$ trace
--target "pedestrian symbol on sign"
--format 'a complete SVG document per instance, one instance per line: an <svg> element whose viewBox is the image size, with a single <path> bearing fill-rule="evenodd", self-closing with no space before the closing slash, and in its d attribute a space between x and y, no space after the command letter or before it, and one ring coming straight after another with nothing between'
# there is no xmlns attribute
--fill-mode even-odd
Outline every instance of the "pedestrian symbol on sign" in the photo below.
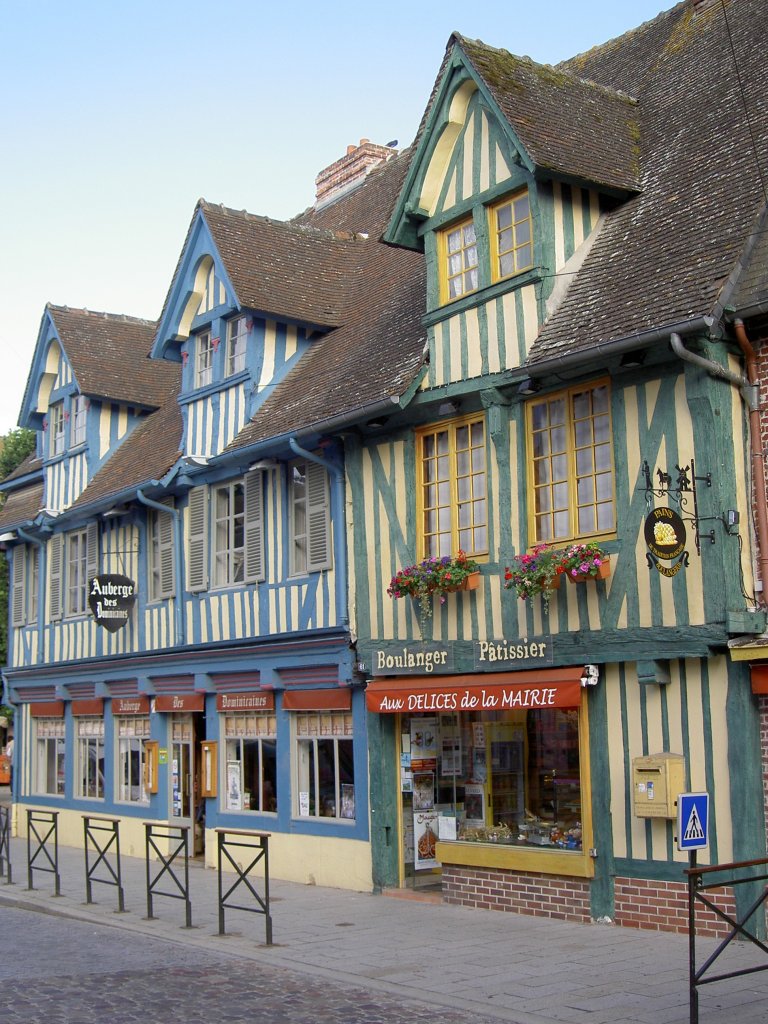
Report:
<svg viewBox="0 0 768 1024"><path fill-rule="evenodd" d="M706 847L708 843L708 823L709 797L707 793L685 793L678 796L677 846L679 850L694 850Z"/></svg>
<svg viewBox="0 0 768 1024"><path fill-rule="evenodd" d="M697 811L695 803L692 806L691 811L684 835L684 840L698 840L705 839L705 833L702 827Z"/></svg>

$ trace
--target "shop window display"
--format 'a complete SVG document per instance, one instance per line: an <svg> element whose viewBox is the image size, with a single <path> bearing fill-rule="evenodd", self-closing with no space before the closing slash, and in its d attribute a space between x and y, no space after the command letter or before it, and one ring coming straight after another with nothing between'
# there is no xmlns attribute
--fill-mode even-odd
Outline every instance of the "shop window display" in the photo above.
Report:
<svg viewBox="0 0 768 1024"><path fill-rule="evenodd" d="M230 715L224 717L224 731L226 738L226 759L228 784L225 796L225 809L267 812L277 812L276 715L256 714L234 716Z"/></svg>
<svg viewBox="0 0 768 1024"><path fill-rule="evenodd" d="M435 846L436 840L501 844L578 851L582 848L582 814L579 746L579 714L577 709L545 709L401 716L401 782L406 863L417 870L436 867Z"/></svg>

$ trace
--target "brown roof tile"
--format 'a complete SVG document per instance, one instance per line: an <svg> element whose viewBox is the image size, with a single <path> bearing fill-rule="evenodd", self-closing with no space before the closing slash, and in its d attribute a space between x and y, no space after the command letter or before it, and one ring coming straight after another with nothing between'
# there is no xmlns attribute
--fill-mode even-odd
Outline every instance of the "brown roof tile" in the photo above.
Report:
<svg viewBox="0 0 768 1024"><path fill-rule="evenodd" d="M637 105L634 99L612 88L580 78L568 70L535 63L530 58L513 56L505 50L495 49L479 41L454 35L538 169L560 176L577 179L622 192L638 191L640 171L638 141L640 134Z"/></svg>
<svg viewBox="0 0 768 1024"><path fill-rule="evenodd" d="M162 362L150 361L149 354L156 326L153 322L126 316L68 308L49 304L47 308L51 316L81 392L87 396L107 399L150 409L162 404L178 375L178 368Z"/></svg>
<svg viewBox="0 0 768 1024"><path fill-rule="evenodd" d="M9 493L0 510L0 531L10 530L35 518L43 505L43 483L41 481Z"/></svg>

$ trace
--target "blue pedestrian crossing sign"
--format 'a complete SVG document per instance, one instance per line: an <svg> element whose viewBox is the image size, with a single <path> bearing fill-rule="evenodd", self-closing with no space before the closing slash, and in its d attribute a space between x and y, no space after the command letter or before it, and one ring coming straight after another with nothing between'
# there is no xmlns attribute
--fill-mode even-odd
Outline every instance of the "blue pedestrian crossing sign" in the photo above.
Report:
<svg viewBox="0 0 768 1024"><path fill-rule="evenodd" d="M684 793L678 795L677 843L678 849L682 851L701 849L708 846L709 804L709 793Z"/></svg>

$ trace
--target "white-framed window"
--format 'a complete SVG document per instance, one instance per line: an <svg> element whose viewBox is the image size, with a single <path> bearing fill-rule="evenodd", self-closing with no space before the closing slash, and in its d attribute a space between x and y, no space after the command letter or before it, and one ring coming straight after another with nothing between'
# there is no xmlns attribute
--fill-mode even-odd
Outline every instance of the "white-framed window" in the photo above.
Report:
<svg viewBox="0 0 768 1024"><path fill-rule="evenodd" d="M330 501L328 474L322 466L310 461L293 463L289 468L290 477L291 527L291 574L296 575L331 568Z"/></svg>
<svg viewBox="0 0 768 1024"><path fill-rule="evenodd" d="M32 545L28 547L27 556L27 582L28 586L27 605L27 621L29 624L38 622L39 577L40 561L40 553L38 545Z"/></svg>
<svg viewBox="0 0 768 1024"><path fill-rule="evenodd" d="M234 481L214 488L212 497L214 525L213 536L213 563L214 571L213 584L216 588L244 582L245 487L242 481Z"/></svg>
<svg viewBox="0 0 768 1024"><path fill-rule="evenodd" d="M294 716L295 756L295 794L294 814L303 817L352 820L356 817L352 713L327 711L323 712L297 712Z"/></svg>
<svg viewBox="0 0 768 1024"><path fill-rule="evenodd" d="M49 453L52 457L62 454L66 448L65 419L63 402L57 402L49 407L48 414L49 438L50 436Z"/></svg>
<svg viewBox="0 0 768 1024"><path fill-rule="evenodd" d="M227 374L232 375L242 371L245 367L247 332L246 316L241 316L227 322Z"/></svg>
<svg viewBox="0 0 768 1024"><path fill-rule="evenodd" d="M50 618L55 621L64 615L69 616L84 614L87 609L87 598L88 580L98 573L98 523L92 522L84 529L65 534L55 534L48 543L48 597Z"/></svg>
<svg viewBox="0 0 768 1024"><path fill-rule="evenodd" d="M174 595L175 583L174 548L174 520L173 513L150 509L148 517L149 600L153 602L168 599Z"/></svg>
<svg viewBox="0 0 768 1024"><path fill-rule="evenodd" d="M121 716L116 719L117 745L117 800L124 802L141 803L149 803L149 797L145 782L146 744L150 736L150 721L149 716Z"/></svg>
<svg viewBox="0 0 768 1024"><path fill-rule="evenodd" d="M210 331L204 331L197 336L196 345L195 378L196 387L202 387L211 384L213 380L213 371L214 347Z"/></svg>
<svg viewBox="0 0 768 1024"><path fill-rule="evenodd" d="M70 417L70 441L72 448L85 443L86 437L87 409L87 400L84 395L78 394L72 399Z"/></svg>
<svg viewBox="0 0 768 1024"><path fill-rule="evenodd" d="M76 772L75 777L76 795L83 798L104 799L104 718L94 717L76 717Z"/></svg>
<svg viewBox="0 0 768 1024"><path fill-rule="evenodd" d="M88 571L87 542L87 530L82 530L67 534L66 541L66 572L67 586L66 615L71 616L84 614L87 606L87 581Z"/></svg>
<svg viewBox="0 0 768 1024"><path fill-rule="evenodd" d="M66 764L65 719L58 718L35 718L35 746L36 754L35 777L35 792L42 794L63 796L65 792Z"/></svg>
<svg viewBox="0 0 768 1024"><path fill-rule="evenodd" d="M219 486L194 488L189 494L187 517L187 589L194 593L209 588L209 562L213 564L210 585L221 586L258 582L264 579L264 529L263 470L254 470L243 478Z"/></svg>
<svg viewBox="0 0 768 1024"><path fill-rule="evenodd" d="M12 573L11 621L14 628L37 622L38 616L39 572L39 548L35 545L20 545L13 550Z"/></svg>
<svg viewBox="0 0 768 1024"><path fill-rule="evenodd" d="M232 811L240 810L273 813L277 811L277 741L276 717L274 713L247 713L240 715L224 715L225 754L227 787L223 795L224 809Z"/></svg>

